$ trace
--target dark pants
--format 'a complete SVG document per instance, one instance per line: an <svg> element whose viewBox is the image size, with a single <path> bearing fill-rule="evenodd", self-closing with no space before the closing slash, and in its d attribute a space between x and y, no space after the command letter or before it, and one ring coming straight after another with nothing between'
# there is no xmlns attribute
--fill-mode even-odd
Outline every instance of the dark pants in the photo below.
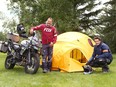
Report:
<svg viewBox="0 0 116 87"><path fill-rule="evenodd" d="M47 45L42 45L42 68L47 70L51 70L52 62L52 57L53 51L53 47L50 47L48 43Z"/></svg>
<svg viewBox="0 0 116 87"><path fill-rule="evenodd" d="M87 65L90 65L92 67L102 67L103 72L105 70L109 70L108 64L109 65L111 63L111 59L105 58L96 58L87 63Z"/></svg>

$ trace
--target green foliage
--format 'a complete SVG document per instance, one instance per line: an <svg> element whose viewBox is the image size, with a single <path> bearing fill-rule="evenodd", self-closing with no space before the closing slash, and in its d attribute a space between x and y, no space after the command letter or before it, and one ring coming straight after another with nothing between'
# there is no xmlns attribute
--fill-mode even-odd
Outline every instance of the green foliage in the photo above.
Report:
<svg viewBox="0 0 116 87"><path fill-rule="evenodd" d="M17 25L15 20L13 18L12 20L6 19L3 24L2 26L4 30L3 31L6 35L9 31L10 32L16 33L16 25Z"/></svg>
<svg viewBox="0 0 116 87"><path fill-rule="evenodd" d="M2 32L0 32L0 41L5 41L6 39L6 34Z"/></svg>
<svg viewBox="0 0 116 87"><path fill-rule="evenodd" d="M0 10L0 20L4 20L4 15Z"/></svg>
<svg viewBox="0 0 116 87"><path fill-rule="evenodd" d="M25 0L9 0L11 1L11 5L12 9L16 8L16 12L19 13L20 22L23 22L27 28L28 29L33 26L38 25L41 23L44 23L48 17L52 17L54 19L54 23L56 26L59 32L60 33L68 31L79 31L83 30L92 29L92 27L97 26L99 21L98 19L94 18L97 14L98 15L101 10L93 11L92 10L95 6L99 4L99 3L96 4L94 0L35 0L31 1ZM17 8L19 8L19 12L17 12ZM14 4L18 3L17 4L17 5Z"/></svg>
<svg viewBox="0 0 116 87"><path fill-rule="evenodd" d="M106 7L103 8L105 9L95 10L93 8L100 4L99 2L97 3L96 4L96 0L8 0L11 2L9 6L9 9L12 10L12 13L18 15L20 24L21 23L24 23L28 32L32 26L35 26L45 22L48 17L52 17L54 20L54 24L57 28L59 33L62 33L68 31L79 31L79 32L83 30L88 34L94 36L95 33L98 33L103 36L104 41L110 46L113 52L116 52L116 29L116 21L115 23L116 17L116 0L111 0L107 3L105 3ZM14 21L10 21L9 24L13 26L9 26L6 22L5 25L6 27L6 23L8 27L10 27L11 31L14 31L14 27L17 24L12 22ZM101 10L104 13L102 14L101 14ZM100 14L103 16L98 15ZM15 25L12 25L13 24Z"/></svg>
<svg viewBox="0 0 116 87"><path fill-rule="evenodd" d="M105 12L103 16L102 17L104 27L105 26L102 32L104 35L104 40L109 44L112 49L113 52L116 52L116 0L112 0L105 4L107 8L104 9Z"/></svg>

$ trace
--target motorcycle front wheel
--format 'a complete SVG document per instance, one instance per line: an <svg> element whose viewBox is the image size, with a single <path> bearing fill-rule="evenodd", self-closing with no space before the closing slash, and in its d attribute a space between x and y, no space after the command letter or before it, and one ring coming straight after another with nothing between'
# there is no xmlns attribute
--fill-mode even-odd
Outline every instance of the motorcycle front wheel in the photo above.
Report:
<svg viewBox="0 0 116 87"><path fill-rule="evenodd" d="M25 66L25 73L31 74L35 74L38 70L39 66L39 60L40 62L39 57L39 55L37 54L33 55L31 55L31 64L28 64L28 62Z"/></svg>

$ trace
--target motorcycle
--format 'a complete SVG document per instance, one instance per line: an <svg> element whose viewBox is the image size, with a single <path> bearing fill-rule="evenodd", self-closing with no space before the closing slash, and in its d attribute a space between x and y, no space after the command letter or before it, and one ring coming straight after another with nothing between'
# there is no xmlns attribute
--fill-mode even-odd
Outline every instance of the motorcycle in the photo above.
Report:
<svg viewBox="0 0 116 87"><path fill-rule="evenodd" d="M7 36L8 41L3 45L7 46L7 51L6 49L7 55L5 62L5 68L8 69L13 69L15 65L22 66L24 67L25 73L31 74L35 74L37 72L40 65L39 64L40 61L38 53L39 44L39 40L37 38L35 32L30 38L29 36L27 40L20 41L22 42L19 44L19 40L20 36L16 34L12 33L8 33Z"/></svg>

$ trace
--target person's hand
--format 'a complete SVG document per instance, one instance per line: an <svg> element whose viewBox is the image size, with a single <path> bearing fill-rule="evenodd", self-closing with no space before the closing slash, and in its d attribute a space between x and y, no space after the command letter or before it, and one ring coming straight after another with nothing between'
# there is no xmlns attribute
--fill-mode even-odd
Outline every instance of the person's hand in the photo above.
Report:
<svg viewBox="0 0 116 87"><path fill-rule="evenodd" d="M54 45L52 41L49 46L52 47Z"/></svg>
<svg viewBox="0 0 116 87"><path fill-rule="evenodd" d="M30 29L30 33L32 36L33 33L33 29Z"/></svg>

